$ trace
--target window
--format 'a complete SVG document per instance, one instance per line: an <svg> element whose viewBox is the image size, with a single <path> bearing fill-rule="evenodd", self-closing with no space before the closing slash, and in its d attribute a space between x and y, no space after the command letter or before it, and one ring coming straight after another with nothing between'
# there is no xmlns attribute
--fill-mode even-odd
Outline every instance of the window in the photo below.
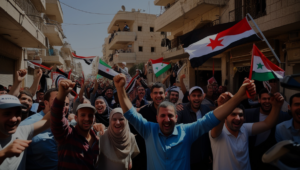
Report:
<svg viewBox="0 0 300 170"><path fill-rule="evenodd" d="M143 47L141 46L139 46L139 52L143 52Z"/></svg>
<svg viewBox="0 0 300 170"><path fill-rule="evenodd" d="M150 32L154 32L154 27L150 27Z"/></svg>
<svg viewBox="0 0 300 170"><path fill-rule="evenodd" d="M165 32L161 32L161 35L165 35Z"/></svg>
<svg viewBox="0 0 300 170"><path fill-rule="evenodd" d="M138 26L138 31L142 31L142 26Z"/></svg>
<svg viewBox="0 0 300 170"><path fill-rule="evenodd" d="M151 52L155 52L155 47L151 47Z"/></svg>

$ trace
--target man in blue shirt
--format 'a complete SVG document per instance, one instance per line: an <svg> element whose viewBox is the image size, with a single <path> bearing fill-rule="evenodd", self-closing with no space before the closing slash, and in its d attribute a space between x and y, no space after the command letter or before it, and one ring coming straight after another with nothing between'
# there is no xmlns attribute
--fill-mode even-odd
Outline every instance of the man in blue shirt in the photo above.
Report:
<svg viewBox="0 0 300 170"><path fill-rule="evenodd" d="M28 170L39 169L43 169L48 170L57 169L58 159L57 147L58 147L50 128L48 128L48 129L39 134L32 138L32 142L27 149L26 160L26 169ZM58 89L49 89L45 94L44 99L45 109L40 112L29 117L20 123L20 126L29 125L34 123L37 122L43 118L45 114L49 112L53 103L53 101L56 97L58 93Z"/></svg>
<svg viewBox="0 0 300 170"><path fill-rule="evenodd" d="M296 93L290 97L290 104L288 107L291 113L293 118L291 120L285 121L277 125L275 135L277 142L279 142L285 140L291 140L295 142L300 143L300 93Z"/></svg>
<svg viewBox="0 0 300 170"><path fill-rule="evenodd" d="M246 88L252 96L255 94L255 88L254 81L247 80L250 83L244 83L235 96L226 103L215 110L208 113L205 116L193 123L176 125L177 119L177 115L175 105L166 101L161 103L157 108L157 114L156 118L158 123L149 122L140 115L136 111L126 94L125 85L126 79L124 74L120 74L114 77L114 83L117 89L120 103L124 113L125 118L130 122L144 139L145 139L147 155L147 170L158 169L162 170L165 169L173 169L171 170L183 169L187 170L190 169L190 151L192 143L199 137L219 124L221 120L225 119L242 100L247 99Z"/></svg>

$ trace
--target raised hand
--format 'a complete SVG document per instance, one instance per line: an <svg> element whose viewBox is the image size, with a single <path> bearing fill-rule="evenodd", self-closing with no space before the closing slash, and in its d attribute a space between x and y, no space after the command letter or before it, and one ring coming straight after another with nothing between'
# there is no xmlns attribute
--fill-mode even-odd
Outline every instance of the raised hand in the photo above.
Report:
<svg viewBox="0 0 300 170"><path fill-rule="evenodd" d="M222 93L217 100L218 106L220 106L227 102L227 101L233 97L233 95L229 92L224 92L226 93Z"/></svg>
<svg viewBox="0 0 300 170"><path fill-rule="evenodd" d="M27 70L25 69L19 69L21 70L17 71L16 77L18 82L22 82L24 80L26 73L27 75Z"/></svg>
<svg viewBox="0 0 300 170"><path fill-rule="evenodd" d="M180 77L180 79L182 79L186 78L185 74L182 74Z"/></svg>
<svg viewBox="0 0 300 170"><path fill-rule="evenodd" d="M122 74L119 74L113 78L114 82L116 88L123 88L125 85L126 80L126 76L125 75L121 73Z"/></svg>
<svg viewBox="0 0 300 170"><path fill-rule="evenodd" d="M272 96L270 101L272 105L272 107L276 107L281 108L284 102L284 97L278 92L276 93Z"/></svg>
<svg viewBox="0 0 300 170"><path fill-rule="evenodd" d="M65 97L72 91L75 86L75 83L68 79L63 79L65 80L61 80L59 84L59 88L58 92L57 99L61 101L65 101Z"/></svg>
<svg viewBox="0 0 300 170"><path fill-rule="evenodd" d="M10 158L15 156L17 157L28 147L31 142L31 140L25 140L17 139L15 140L8 146L2 150L4 152L5 156L5 157Z"/></svg>
<svg viewBox="0 0 300 170"><path fill-rule="evenodd" d="M242 85L236 95L238 95L244 99L248 99L247 98L246 90L248 92L250 96L254 96L256 93L256 87L254 83L254 80L250 80L247 78L246 77Z"/></svg>
<svg viewBox="0 0 300 170"><path fill-rule="evenodd" d="M36 69L34 71L34 78L36 78L40 79L42 77L43 73L42 69L40 68Z"/></svg>
<svg viewBox="0 0 300 170"><path fill-rule="evenodd" d="M99 135L103 135L105 132L105 127L106 129L105 125L104 125L100 123L96 123L93 125L93 129L98 132L101 134Z"/></svg>

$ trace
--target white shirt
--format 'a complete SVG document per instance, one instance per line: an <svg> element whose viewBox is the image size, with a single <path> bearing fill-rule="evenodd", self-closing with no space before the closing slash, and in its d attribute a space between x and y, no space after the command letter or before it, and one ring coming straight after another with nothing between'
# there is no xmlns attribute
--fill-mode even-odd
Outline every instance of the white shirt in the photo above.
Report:
<svg viewBox="0 0 300 170"><path fill-rule="evenodd" d="M221 134L218 137L214 138L211 137L211 131L209 131L209 134L213 156L213 169L216 170L251 170L250 160L249 158L248 137L251 136L253 123L244 123L241 127L238 136L236 137L229 132L224 124Z"/></svg>
<svg viewBox="0 0 300 170"><path fill-rule="evenodd" d="M261 133L257 135L256 139L255 146L257 146L265 141L269 136L271 132L271 130L267 130L267 131ZM269 116L261 113L260 112L259 118L259 122L263 121Z"/></svg>

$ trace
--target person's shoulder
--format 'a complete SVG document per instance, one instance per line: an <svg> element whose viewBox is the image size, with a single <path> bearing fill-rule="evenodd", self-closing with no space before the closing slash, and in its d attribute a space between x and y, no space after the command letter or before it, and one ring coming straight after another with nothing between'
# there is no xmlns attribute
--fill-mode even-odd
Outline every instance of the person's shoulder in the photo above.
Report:
<svg viewBox="0 0 300 170"><path fill-rule="evenodd" d="M31 116L26 118L26 119L21 122L19 126L22 126L32 124L42 119L43 118L43 114L42 116L41 112L37 113L36 113L32 115Z"/></svg>
<svg viewBox="0 0 300 170"><path fill-rule="evenodd" d="M288 120L287 120L280 123L276 126L276 129L285 129L289 128L292 124L292 119Z"/></svg>

